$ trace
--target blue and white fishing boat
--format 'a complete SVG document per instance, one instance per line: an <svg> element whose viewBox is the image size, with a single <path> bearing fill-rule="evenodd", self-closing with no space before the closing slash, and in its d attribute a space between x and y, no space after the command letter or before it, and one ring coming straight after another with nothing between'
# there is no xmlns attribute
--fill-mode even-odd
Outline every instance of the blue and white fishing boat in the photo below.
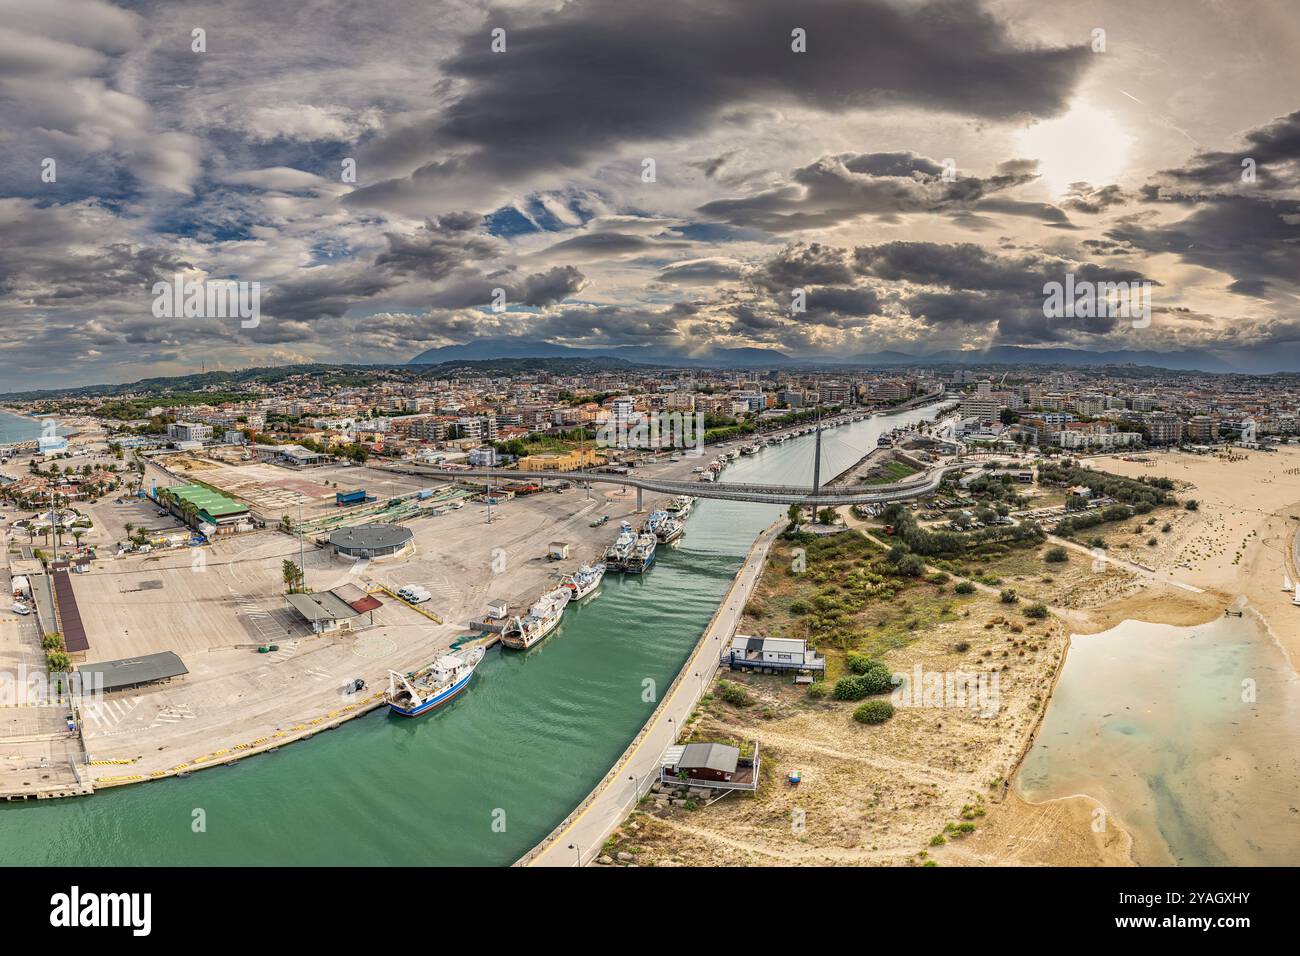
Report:
<svg viewBox="0 0 1300 956"><path fill-rule="evenodd" d="M390 712L405 717L416 717L428 712L454 697L467 686L485 653L483 646L465 649L440 657L425 667L407 674L389 670L390 685L384 697L390 708Z"/></svg>
<svg viewBox="0 0 1300 956"><path fill-rule="evenodd" d="M621 570L628 573L643 573L649 570L654 562L657 543L657 536L652 533L643 533L637 537L631 554L624 563Z"/></svg>

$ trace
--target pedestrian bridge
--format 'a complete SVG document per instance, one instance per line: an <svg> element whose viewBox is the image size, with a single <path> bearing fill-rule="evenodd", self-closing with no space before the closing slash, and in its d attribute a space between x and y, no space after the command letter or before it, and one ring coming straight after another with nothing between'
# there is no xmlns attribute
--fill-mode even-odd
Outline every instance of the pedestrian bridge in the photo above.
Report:
<svg viewBox="0 0 1300 956"><path fill-rule="evenodd" d="M520 480L562 480L619 485L638 489L638 508L642 492L752 502L787 506L793 504L821 507L860 504L880 504L920 497L936 491L947 474L979 466L982 462L966 462L942 466L930 471L924 478L874 486L869 490L857 490L841 486L820 487L697 481L647 477L590 471L525 471L494 469L448 471L432 467L407 465L389 470L453 481L463 478L484 478L499 482L512 482Z"/></svg>

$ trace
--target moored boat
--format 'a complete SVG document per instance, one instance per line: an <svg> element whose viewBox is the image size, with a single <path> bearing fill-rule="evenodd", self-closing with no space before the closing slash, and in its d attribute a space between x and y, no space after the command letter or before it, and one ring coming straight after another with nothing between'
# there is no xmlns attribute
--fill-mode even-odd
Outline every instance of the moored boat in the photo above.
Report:
<svg viewBox="0 0 1300 956"><path fill-rule="evenodd" d="M451 699L466 687L485 652L483 647L463 649L452 654L444 655L417 671L405 674L389 670L390 683L384 697L390 708L390 712L405 717L413 717L422 715Z"/></svg>
<svg viewBox="0 0 1300 956"><path fill-rule="evenodd" d="M526 615L514 618L512 622L507 624L501 635L502 644L510 649L521 650L528 649L541 641L551 633L560 622L564 610L572 598L573 592L567 587L559 587L543 596L533 604Z"/></svg>
<svg viewBox="0 0 1300 956"><path fill-rule="evenodd" d="M578 601L592 594L600 584L606 571L606 566L602 562L592 565L585 565L563 579L562 584L573 592L571 601Z"/></svg>
<svg viewBox="0 0 1300 956"><path fill-rule="evenodd" d="M652 533L643 533L636 538L636 542L631 554L623 566L623 570L629 573L642 573L648 570L654 563L657 544L657 536Z"/></svg>
<svg viewBox="0 0 1300 956"><path fill-rule="evenodd" d="M659 541L663 543L670 543L678 539L684 534L685 528L684 524L679 519L668 518L657 526L655 533Z"/></svg>
<svg viewBox="0 0 1300 956"><path fill-rule="evenodd" d="M671 517L681 521L688 517L696 501L695 497L688 495L678 495L673 500L665 509Z"/></svg>
<svg viewBox="0 0 1300 956"><path fill-rule="evenodd" d="M612 545L606 550L604 558L605 564L608 569L621 570L631 554L636 542L636 535L632 529L631 525L624 521L620 527L620 533Z"/></svg>

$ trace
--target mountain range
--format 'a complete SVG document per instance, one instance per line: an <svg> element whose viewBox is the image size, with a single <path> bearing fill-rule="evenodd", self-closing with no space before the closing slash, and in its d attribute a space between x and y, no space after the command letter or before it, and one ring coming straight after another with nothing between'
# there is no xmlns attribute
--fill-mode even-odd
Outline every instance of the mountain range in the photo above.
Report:
<svg viewBox="0 0 1300 956"><path fill-rule="evenodd" d="M876 367L963 364L1033 364L1071 366L1135 365L1183 371L1260 373L1300 371L1300 356L1277 350L1238 351L1224 357L1206 350L1189 349L1176 351L1134 350L1093 351L1056 347L994 346L984 350L945 350L916 354L893 350L842 356L796 355L770 348L717 348L689 353L648 346L622 346L597 349L580 349L539 340L487 338L425 350L409 362L414 365L507 358L592 358L603 356L635 363L684 367L734 367L739 368L857 366Z"/></svg>

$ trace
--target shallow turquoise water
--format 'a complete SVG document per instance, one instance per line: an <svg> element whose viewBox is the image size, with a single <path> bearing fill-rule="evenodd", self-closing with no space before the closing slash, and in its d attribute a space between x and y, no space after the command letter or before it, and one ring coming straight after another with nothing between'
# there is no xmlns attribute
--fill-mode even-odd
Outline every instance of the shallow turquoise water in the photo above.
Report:
<svg viewBox="0 0 1300 956"><path fill-rule="evenodd" d="M1103 633L1074 637L1065 667L1040 732L1017 777L1017 786L1027 799L1041 801L1082 793L1097 798L1133 837L1135 860L1148 865L1300 865L1300 749L1294 734L1300 719L1300 682L1275 643L1248 618L1227 617L1191 628L1127 621Z"/></svg>
<svg viewBox="0 0 1300 956"><path fill-rule="evenodd" d="M642 700L646 678L661 695L685 661L759 531L785 510L774 506L700 500L676 549L662 549L655 567L645 577L608 577L594 600L567 612L559 630L535 650L522 654L491 650L470 687L455 702L420 720L397 720L380 710L281 751L174 779L111 790L84 799L0 806L0 864L125 865L505 865L514 861L557 825L609 769L653 710L654 700ZM808 436L742 459L725 472L727 481L808 482L812 472L812 439ZM873 447L880 431L929 415L919 410L828 431L823 450L823 477L834 475ZM202 810L207 832L193 833L192 820Z"/></svg>

